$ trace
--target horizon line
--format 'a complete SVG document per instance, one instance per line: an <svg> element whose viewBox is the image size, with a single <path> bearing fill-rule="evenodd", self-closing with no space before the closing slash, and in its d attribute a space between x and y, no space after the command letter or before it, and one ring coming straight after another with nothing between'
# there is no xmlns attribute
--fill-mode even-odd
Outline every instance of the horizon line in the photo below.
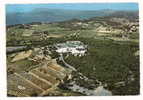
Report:
<svg viewBox="0 0 143 100"><path fill-rule="evenodd" d="M52 4L7 4L6 7L6 12L29 12L35 9L53 9L66 10L81 11L92 11L107 10L123 11L138 11L139 9L138 3L54 3Z"/></svg>

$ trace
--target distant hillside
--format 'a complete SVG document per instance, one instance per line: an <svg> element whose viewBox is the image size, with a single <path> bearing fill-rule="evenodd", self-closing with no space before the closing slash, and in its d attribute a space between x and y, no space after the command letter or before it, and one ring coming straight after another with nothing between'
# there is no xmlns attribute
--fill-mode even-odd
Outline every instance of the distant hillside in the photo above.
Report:
<svg viewBox="0 0 143 100"><path fill-rule="evenodd" d="M22 12L11 13L7 13L6 16L6 24L9 25L20 24L24 24L34 22L51 22L64 21L74 19L87 19L95 17L108 16L128 16L129 13L129 17L130 16L134 15L132 16L138 17L138 12L134 11L120 11L108 10L92 11L83 11L71 10L55 9L36 9L30 12L26 12L22 13Z"/></svg>
<svg viewBox="0 0 143 100"><path fill-rule="evenodd" d="M130 20L138 19L139 15L138 11L117 11L119 12L115 12L110 15L112 17L122 18L126 18Z"/></svg>

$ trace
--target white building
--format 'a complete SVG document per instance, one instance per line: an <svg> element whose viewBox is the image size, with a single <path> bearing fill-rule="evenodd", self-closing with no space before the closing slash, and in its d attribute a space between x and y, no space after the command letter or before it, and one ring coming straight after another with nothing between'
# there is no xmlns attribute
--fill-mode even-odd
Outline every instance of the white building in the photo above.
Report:
<svg viewBox="0 0 143 100"><path fill-rule="evenodd" d="M86 51L86 47L82 42L78 41L68 41L65 43L61 43L56 45L57 50L56 51L56 52L61 53L70 53L75 56L79 55L80 56L84 56L87 50Z"/></svg>

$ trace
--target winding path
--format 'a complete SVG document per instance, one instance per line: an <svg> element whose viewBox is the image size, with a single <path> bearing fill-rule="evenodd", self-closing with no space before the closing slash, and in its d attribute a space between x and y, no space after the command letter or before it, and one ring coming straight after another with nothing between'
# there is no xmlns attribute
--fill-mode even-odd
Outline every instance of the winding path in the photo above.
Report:
<svg viewBox="0 0 143 100"><path fill-rule="evenodd" d="M113 93L103 88L105 87L102 86L102 82L101 82L97 80L99 82L99 86L94 90L91 90L84 87L78 85L74 82L68 83L73 86L69 86L66 88L68 88L75 92L79 92L87 95L102 96L111 96L112 94ZM62 61L65 65L66 66L74 71L78 72L77 71L73 66L72 66L65 62L64 57L63 59L63 54L61 53L59 58L61 59L59 60L63 60ZM81 75L84 79L85 80L89 81L88 80L88 78L81 73L80 72L78 73L80 77Z"/></svg>
<svg viewBox="0 0 143 100"><path fill-rule="evenodd" d="M63 58L63 54L61 52L60 56L60 60L62 60L62 61L65 65L66 66L74 71L77 71L74 67L65 62L65 60Z"/></svg>

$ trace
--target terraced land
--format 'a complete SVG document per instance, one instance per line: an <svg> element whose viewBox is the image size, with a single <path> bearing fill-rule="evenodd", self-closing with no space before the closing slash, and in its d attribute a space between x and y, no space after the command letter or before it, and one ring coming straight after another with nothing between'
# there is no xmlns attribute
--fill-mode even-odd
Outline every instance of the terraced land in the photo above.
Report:
<svg viewBox="0 0 143 100"><path fill-rule="evenodd" d="M97 88L101 90L102 89L97 87L100 86L112 92L112 95L136 95L140 94L140 64L139 60L140 58L139 51L140 53L139 44L139 24L138 15L130 19L131 16L126 14L125 13L126 17L122 16L117 16L97 17L89 19L83 20L74 19L68 21L48 23L37 23L21 24L17 25L7 26L7 39L6 43L8 51L7 54L7 62L8 84L8 96L70 96L93 95L93 93L91 94L86 93L82 90L91 90L93 91ZM63 58L66 64L60 59L60 55L56 51L55 45L59 43L65 43L68 41L80 41L87 45L87 53L83 56L74 56L69 53L63 54ZM68 72L67 68L67 64L73 66L76 70L76 72ZM20 57L15 55L19 55L21 51L25 51L30 50L34 51L27 58L27 52L21 53ZM52 59L56 60L56 63L48 64L42 63L46 61L47 62ZM70 83L74 83L73 87L73 90L69 88L70 85L72 87ZM83 92L74 91L76 86L76 90L81 90ZM70 77L67 76L71 76L69 80L63 80ZM12 62L15 57L18 58ZM26 57L23 57L24 54ZM60 64L61 66L57 65Z"/></svg>
<svg viewBox="0 0 143 100"><path fill-rule="evenodd" d="M46 95L50 92L56 88L67 75L66 70L62 67L58 65L54 64L50 64L52 65L45 65L41 67L36 68L28 72L15 73L10 75L8 75L8 95L13 96L21 96L19 97L28 96L41 96Z"/></svg>

